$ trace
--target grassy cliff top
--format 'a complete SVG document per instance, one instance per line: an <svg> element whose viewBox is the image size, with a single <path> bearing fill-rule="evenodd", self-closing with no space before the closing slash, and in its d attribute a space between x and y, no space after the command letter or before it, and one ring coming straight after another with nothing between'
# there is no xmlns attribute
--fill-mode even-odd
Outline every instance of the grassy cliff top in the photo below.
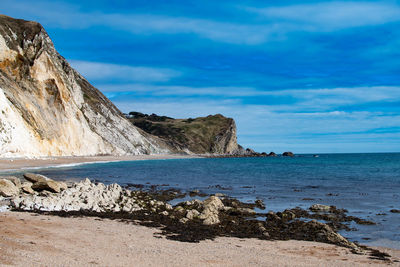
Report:
<svg viewBox="0 0 400 267"><path fill-rule="evenodd" d="M175 119L170 117L153 114L149 115L138 112L131 112L126 116L133 124L148 133L156 136L162 139L177 151L181 151L187 149L192 152L197 153L216 153L215 148L218 142L223 139L222 137L231 134L233 130L236 139L236 129L234 120L226 117L220 114L212 115L205 117L182 119Z"/></svg>

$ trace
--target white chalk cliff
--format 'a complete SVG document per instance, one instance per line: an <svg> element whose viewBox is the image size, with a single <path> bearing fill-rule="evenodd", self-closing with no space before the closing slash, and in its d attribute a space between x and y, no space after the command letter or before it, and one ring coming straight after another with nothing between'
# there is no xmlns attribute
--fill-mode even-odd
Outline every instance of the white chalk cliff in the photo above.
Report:
<svg viewBox="0 0 400 267"><path fill-rule="evenodd" d="M115 155L160 153L169 151L162 148L149 136L143 136L142 132L125 119L121 112L99 91L95 88L76 71L67 62L55 49L51 40L42 26L38 23L15 19L0 15L0 157L21 157L68 156L112 154Z"/></svg>

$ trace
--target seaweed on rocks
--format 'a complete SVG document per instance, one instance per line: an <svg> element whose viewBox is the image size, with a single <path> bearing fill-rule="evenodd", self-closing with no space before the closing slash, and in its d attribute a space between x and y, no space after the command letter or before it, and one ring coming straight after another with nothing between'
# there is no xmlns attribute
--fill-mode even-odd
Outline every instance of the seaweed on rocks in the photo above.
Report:
<svg viewBox="0 0 400 267"><path fill-rule="evenodd" d="M146 226L159 228L162 236L168 239L186 242L197 242L218 237L256 238L264 240L303 240L327 243L349 248L354 252L359 252L366 249L355 243L351 242L336 232L347 227L344 223L351 221L366 221L355 217L345 215L347 211L333 206L314 206L320 208L324 211L310 212L300 208L287 209L281 212L269 212L265 214L258 213L253 209L265 207L263 201L257 200L253 203L246 203L234 198L228 197L219 198L212 196L203 201L196 199L179 203L174 206L168 204L169 199L186 194L175 189L140 191L133 191L122 188L116 184L107 186L100 184L95 185L87 179L58 194L52 193L41 196L24 194L11 201L14 210L25 211L68 217L82 217L86 216L111 219ZM387 260L387 254L368 249L372 257ZM69 206L69 203L76 203L80 201L83 203L79 206ZM317 220L323 220L328 223L324 223ZM260 221L260 217L266 219ZM37 202L32 204L32 200Z"/></svg>

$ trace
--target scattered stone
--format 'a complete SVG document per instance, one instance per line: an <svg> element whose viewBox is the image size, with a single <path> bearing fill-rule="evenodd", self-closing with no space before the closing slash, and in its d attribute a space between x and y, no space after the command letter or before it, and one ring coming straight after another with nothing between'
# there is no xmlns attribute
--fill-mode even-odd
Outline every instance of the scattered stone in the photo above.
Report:
<svg viewBox="0 0 400 267"><path fill-rule="evenodd" d="M256 207L262 210L264 210L266 207L263 201L264 200L259 199L258 198L255 202Z"/></svg>
<svg viewBox="0 0 400 267"><path fill-rule="evenodd" d="M10 197L15 196L19 194L19 190L17 186L11 181L7 179L0 179L0 195L4 197Z"/></svg>
<svg viewBox="0 0 400 267"><path fill-rule="evenodd" d="M169 212L167 211L163 211L159 214L165 215L163 216L168 216L169 214Z"/></svg>
<svg viewBox="0 0 400 267"><path fill-rule="evenodd" d="M190 220L187 218L181 218L179 221L179 222L184 224Z"/></svg>
<svg viewBox="0 0 400 267"><path fill-rule="evenodd" d="M250 208L238 208L237 211L243 214L250 215L255 215L256 213L257 212Z"/></svg>
<svg viewBox="0 0 400 267"><path fill-rule="evenodd" d="M341 229L349 230L343 226L342 222L354 221L363 223L368 221L362 219L345 215L346 210L319 204L312 205L313 210L329 212L312 213L300 208L288 209L282 212L270 212L265 215L255 213L254 208L262 202L246 203L227 197L221 199L214 195L203 201L197 199L183 202L173 207L165 201L157 200L154 196L155 192L131 191L116 184L106 185L99 183L93 183L89 180L85 179L58 193L43 191L39 194L22 194L11 199L11 207L16 210L26 210L40 213L45 212L62 216L94 216L102 218L110 218L133 222L148 226L159 227L167 238L181 241L194 242L219 236L229 236L241 238L254 238L278 240L296 239L329 243L350 248L354 250L359 249L357 245L349 241L336 232ZM266 216L266 221L261 221L256 217ZM314 220L308 221L300 220L303 218L309 218ZM328 223L322 223L315 220L324 220Z"/></svg>
<svg viewBox="0 0 400 267"><path fill-rule="evenodd" d="M313 205L309 208L309 209L314 212L329 212L331 210L331 206L324 205L320 204L315 204Z"/></svg>
<svg viewBox="0 0 400 267"><path fill-rule="evenodd" d="M189 210L186 215L186 218L190 220L194 220L193 219L198 217L200 215L199 211L198 211L194 209L190 210Z"/></svg>

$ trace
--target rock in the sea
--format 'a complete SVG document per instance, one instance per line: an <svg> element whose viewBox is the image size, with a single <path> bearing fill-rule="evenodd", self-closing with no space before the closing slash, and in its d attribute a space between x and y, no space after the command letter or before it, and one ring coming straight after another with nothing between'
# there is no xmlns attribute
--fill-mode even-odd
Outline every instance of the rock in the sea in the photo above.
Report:
<svg viewBox="0 0 400 267"><path fill-rule="evenodd" d="M0 195L6 197L10 197L18 195L19 191L18 187L11 181L7 179L0 179Z"/></svg>
<svg viewBox="0 0 400 267"><path fill-rule="evenodd" d="M285 211L281 213L281 217L283 221L290 221L296 218L296 216L292 211L286 210Z"/></svg>
<svg viewBox="0 0 400 267"><path fill-rule="evenodd" d="M258 198L255 202L256 207L260 209L264 210L266 207L263 201L264 200L259 199Z"/></svg>
<svg viewBox="0 0 400 267"><path fill-rule="evenodd" d="M315 204L313 205L309 208L309 209L314 212L329 212L331 209L331 207L326 205L319 204Z"/></svg>
<svg viewBox="0 0 400 267"><path fill-rule="evenodd" d="M203 220L203 224L206 225L212 225L220 223L219 216L219 211L224 209L224 205L221 200L217 197L215 196L211 196L203 202L203 204L204 208L202 212L199 216L199 218Z"/></svg>
<svg viewBox="0 0 400 267"><path fill-rule="evenodd" d="M267 155L270 157L276 157L277 155L275 152L271 152Z"/></svg>
<svg viewBox="0 0 400 267"><path fill-rule="evenodd" d="M294 153L289 151L290 152L285 152L281 155L283 156L288 157L294 157Z"/></svg>
<svg viewBox="0 0 400 267"><path fill-rule="evenodd" d="M400 210L398 209L391 209L390 212L393 213L400 213Z"/></svg>
<svg viewBox="0 0 400 267"><path fill-rule="evenodd" d="M237 208L237 211L243 214L250 215L255 215L256 213L257 212L250 208Z"/></svg>

